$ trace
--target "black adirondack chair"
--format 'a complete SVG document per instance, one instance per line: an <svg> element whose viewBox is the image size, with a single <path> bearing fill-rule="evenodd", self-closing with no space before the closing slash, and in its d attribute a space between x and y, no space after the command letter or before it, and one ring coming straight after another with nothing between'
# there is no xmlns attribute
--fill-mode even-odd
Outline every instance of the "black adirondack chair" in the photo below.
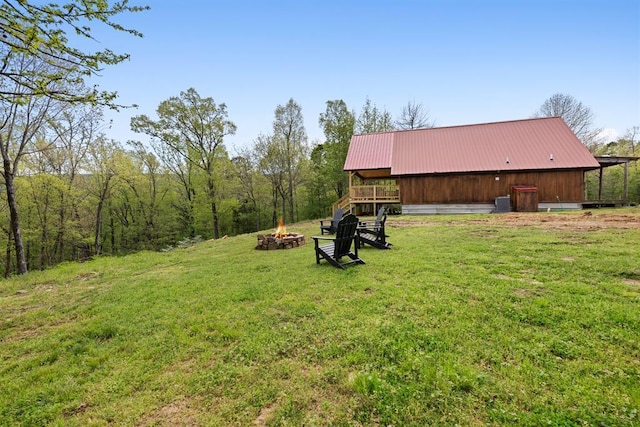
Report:
<svg viewBox="0 0 640 427"><path fill-rule="evenodd" d="M330 237L312 236L315 243L315 249L316 263L319 264L321 259L325 259L332 265L338 268L344 269L346 265L354 263L361 264L366 264L363 260L358 257L358 236L357 234L358 220L356 216L352 214L348 214L338 222L337 228L334 237ZM319 240L331 240L331 243L319 244ZM345 261L342 261L343 258L349 258ZM352 245L354 249L352 253Z"/></svg>
<svg viewBox="0 0 640 427"><path fill-rule="evenodd" d="M393 245L385 240L388 236L385 231L385 224L387 216L384 212L383 208L380 209L379 214L380 219L376 219L375 223L370 224L363 222L359 222L358 233L358 243L361 245L367 244L380 249L389 249Z"/></svg>
<svg viewBox="0 0 640 427"><path fill-rule="evenodd" d="M338 208L334 213L333 218L326 224L327 220L321 220L320 223L321 234L324 235L325 231L329 234L334 234L336 231L338 223L343 217L343 208Z"/></svg>
<svg viewBox="0 0 640 427"><path fill-rule="evenodd" d="M359 228L374 228L379 226L385 213L385 209L386 208L382 207L378 210L376 218L374 223L370 222L364 221L359 222Z"/></svg>

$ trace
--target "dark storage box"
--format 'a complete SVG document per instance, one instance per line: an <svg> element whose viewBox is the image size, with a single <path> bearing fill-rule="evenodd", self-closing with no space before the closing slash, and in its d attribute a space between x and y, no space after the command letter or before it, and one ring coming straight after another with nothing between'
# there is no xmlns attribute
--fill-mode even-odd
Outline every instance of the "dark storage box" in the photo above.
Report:
<svg viewBox="0 0 640 427"><path fill-rule="evenodd" d="M537 187L528 185L523 185L521 186L513 186L512 189L513 210L517 212L538 212L538 191Z"/></svg>

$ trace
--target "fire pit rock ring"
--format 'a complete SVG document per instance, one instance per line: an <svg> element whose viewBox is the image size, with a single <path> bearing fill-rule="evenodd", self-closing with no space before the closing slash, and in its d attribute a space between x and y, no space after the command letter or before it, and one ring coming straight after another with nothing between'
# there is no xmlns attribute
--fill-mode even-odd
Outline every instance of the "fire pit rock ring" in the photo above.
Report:
<svg viewBox="0 0 640 427"><path fill-rule="evenodd" d="M298 247L305 244L305 238L303 234L293 233L287 233L282 235L278 235L274 234L262 235L257 235L257 244L256 249L263 250L290 249Z"/></svg>

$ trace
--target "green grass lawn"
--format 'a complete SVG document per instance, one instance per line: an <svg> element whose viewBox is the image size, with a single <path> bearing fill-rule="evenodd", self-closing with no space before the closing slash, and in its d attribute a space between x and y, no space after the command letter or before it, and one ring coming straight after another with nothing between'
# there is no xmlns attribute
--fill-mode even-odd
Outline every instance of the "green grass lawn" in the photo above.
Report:
<svg viewBox="0 0 640 427"><path fill-rule="evenodd" d="M51 270L3 281L0 285L0 425L239 425L416 425L631 426L640 424L640 214L639 208L595 211L591 216L575 213L390 217L386 224L392 250L360 249L366 265L351 265L344 272L325 263L316 266L311 236L319 234L318 221L289 225L289 230L307 235L307 245L292 250L256 251L256 233L207 242L165 253L143 253L117 258L103 258L80 264L68 263Z"/></svg>

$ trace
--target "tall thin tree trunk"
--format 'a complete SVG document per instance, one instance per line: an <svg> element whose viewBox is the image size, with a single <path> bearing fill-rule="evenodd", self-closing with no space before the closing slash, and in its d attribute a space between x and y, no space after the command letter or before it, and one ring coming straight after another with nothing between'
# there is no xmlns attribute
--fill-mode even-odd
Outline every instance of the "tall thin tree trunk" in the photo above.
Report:
<svg viewBox="0 0 640 427"><path fill-rule="evenodd" d="M66 223L66 216L65 199L63 191L60 197L59 222L58 232L56 238L55 248L54 253L54 258L57 258L58 262L64 262L64 243Z"/></svg>
<svg viewBox="0 0 640 427"><path fill-rule="evenodd" d="M219 220L217 211L217 207L215 201L215 187L213 181L210 176L207 180L208 194L211 203L211 207L213 227L213 238L218 240L219 236Z"/></svg>
<svg viewBox="0 0 640 427"><path fill-rule="evenodd" d="M26 263L25 253L18 213L18 209L15 191L14 176L12 172L12 166L10 161L4 160L4 174L3 172L6 187L7 199L10 215L10 227L14 239L16 254L17 270L18 274L23 274L28 272L27 261Z"/></svg>
<svg viewBox="0 0 640 427"><path fill-rule="evenodd" d="M282 201L282 215L283 221L285 224L289 222L290 221L287 217L287 205L286 194L283 190L281 193Z"/></svg>
<svg viewBox="0 0 640 427"><path fill-rule="evenodd" d="M116 244L115 235L115 226L113 212L114 211L110 210L110 228L111 248L111 254L114 255L115 253L115 242Z"/></svg>
<svg viewBox="0 0 640 427"><path fill-rule="evenodd" d="M213 238L218 240L219 236L219 219L217 211L217 207L215 201L211 201L211 208L213 220Z"/></svg>
<svg viewBox="0 0 640 427"><path fill-rule="evenodd" d="M101 192L96 214L96 226L94 240L94 253L99 256L101 252L100 237L102 230L102 213L108 190L111 176L110 176L105 179L105 182Z"/></svg>
<svg viewBox="0 0 640 427"><path fill-rule="evenodd" d="M7 244L6 248L5 267L5 278L9 278L11 275L11 255L12 234L11 229L10 227L7 231Z"/></svg>
<svg viewBox="0 0 640 427"><path fill-rule="evenodd" d="M102 211L105 199L101 198L98 205L96 216L95 230L94 239L94 252L96 255L100 255L100 236L102 228Z"/></svg>
<svg viewBox="0 0 640 427"><path fill-rule="evenodd" d="M293 179L292 175L291 170L289 170L288 185L288 189L289 207L290 217L289 221L294 223L294 192Z"/></svg>
<svg viewBox="0 0 640 427"><path fill-rule="evenodd" d="M254 210L255 213L256 227L255 231L259 231L260 229L260 214L259 209L257 203L254 198L253 202Z"/></svg>
<svg viewBox="0 0 640 427"><path fill-rule="evenodd" d="M187 187L187 200L188 204L187 208L188 210L187 214L188 218L188 229L189 237L194 238L195 236L195 209L194 204L195 190L191 187Z"/></svg>
<svg viewBox="0 0 640 427"><path fill-rule="evenodd" d="M272 215L272 226L276 227L277 221L277 210L278 196L278 192L276 187L274 183L273 186L273 191L272 198L273 202L272 207L273 208Z"/></svg>
<svg viewBox="0 0 640 427"><path fill-rule="evenodd" d="M42 227L41 234L40 250L39 259L39 266L40 270L44 270L48 262L47 257L48 259L47 252L47 235L48 233L46 225L44 226ZM46 218L44 223L46 224Z"/></svg>

